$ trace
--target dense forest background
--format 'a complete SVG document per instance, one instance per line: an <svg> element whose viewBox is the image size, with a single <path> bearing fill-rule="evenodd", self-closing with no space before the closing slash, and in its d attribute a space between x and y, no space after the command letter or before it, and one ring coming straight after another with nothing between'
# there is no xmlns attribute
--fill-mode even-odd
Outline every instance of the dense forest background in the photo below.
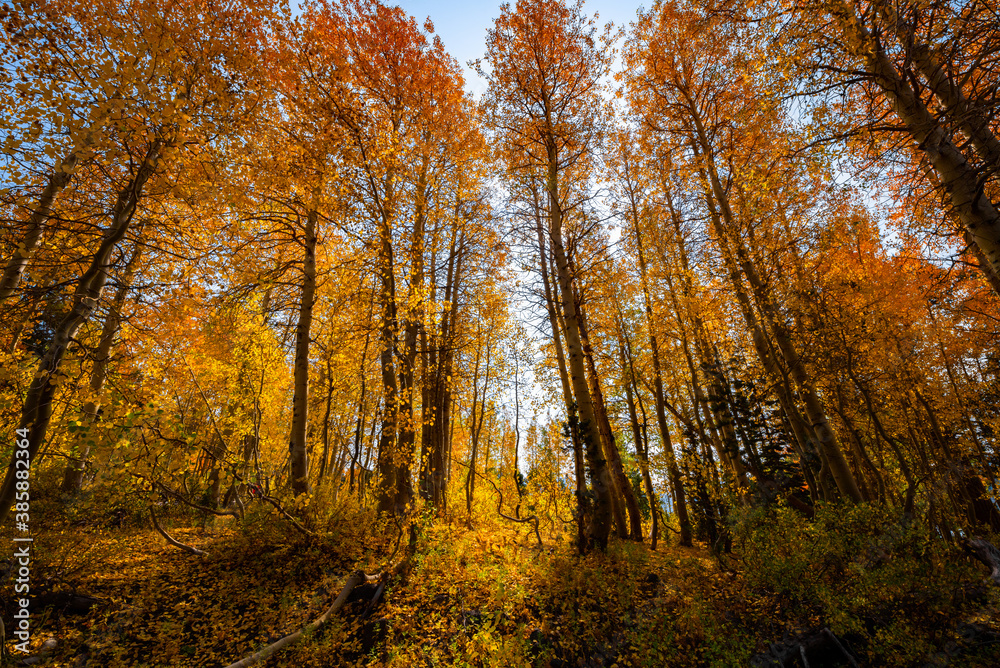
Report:
<svg viewBox="0 0 1000 668"><path fill-rule="evenodd" d="M989 665L1000 659L997 432L1000 428L1000 9L993 0L680 0L654 3L627 26L605 25L580 2L525 0L501 6L475 67L487 90L475 100L432 25L376 0L307 0L294 8L275 0L8 0L0 7L2 156L0 187L0 454L7 469L0 496L4 537L31 537L31 646L16 647L16 559L4 561L5 651L43 666L343 665L654 666L669 665Z"/></svg>

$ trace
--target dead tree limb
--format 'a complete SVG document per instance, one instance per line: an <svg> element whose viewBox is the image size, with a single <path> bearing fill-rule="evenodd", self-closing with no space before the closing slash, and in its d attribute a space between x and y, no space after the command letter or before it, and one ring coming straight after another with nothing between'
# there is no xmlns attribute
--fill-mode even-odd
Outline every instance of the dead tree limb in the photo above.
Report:
<svg viewBox="0 0 1000 668"><path fill-rule="evenodd" d="M362 618L367 617L377 604L390 580L397 576L406 577L416 550L416 527L411 523L409 541L403 558L391 567L372 575L367 575L361 570L354 571L348 578L341 592L323 615L298 631L282 638L252 655L231 664L225 668L244 668L266 659L282 649L298 641L303 637L316 631L346 604L350 595L357 586L363 583L379 582L374 596L366 607ZM270 502L302 531L307 531L279 507L271 497L262 497ZM400 538L403 532L400 525ZM397 551L399 546L399 541L397 541Z"/></svg>
<svg viewBox="0 0 1000 668"><path fill-rule="evenodd" d="M843 645L834 633L828 628L823 627L822 631L833 643L840 651L843 656L847 659L851 668L861 668L852 655Z"/></svg>
<svg viewBox="0 0 1000 668"><path fill-rule="evenodd" d="M411 564L416 545L416 537L415 526L410 526L410 540L404 557L392 567L369 576L360 570L354 571L349 577L340 593L324 614L317 619L296 632L284 637L252 655L229 665L225 668L243 668L250 666L271 656L282 649L298 641L304 636L315 632L346 604L350 595L357 586L363 583L379 582L374 596L366 607L362 618L366 618L376 606L391 578L398 576L405 576Z"/></svg>
<svg viewBox="0 0 1000 668"><path fill-rule="evenodd" d="M369 576L360 570L356 570L349 576L342 590L332 604L321 617L310 623L298 631L284 637L252 655L229 665L225 668L243 668L250 666L271 656L282 649L298 641L304 636L312 633L321 627L328 619L345 605L351 592L360 584L377 579L381 576Z"/></svg>
<svg viewBox="0 0 1000 668"><path fill-rule="evenodd" d="M197 556L207 556L207 553L201 550L185 544L181 543L170 536L159 524L152 506L149 509L154 528L165 538L168 543L184 551Z"/></svg>
<svg viewBox="0 0 1000 668"><path fill-rule="evenodd" d="M788 635L781 641L769 643L769 651L752 656L748 665L755 668L798 665L799 661L804 668L808 668L811 664L809 657L816 661L820 660L827 661L839 653L846 661L846 665L852 668L860 668L858 662L831 630L825 628L794 636ZM844 665L842 661L836 665Z"/></svg>
<svg viewBox="0 0 1000 668"><path fill-rule="evenodd" d="M282 508L278 501L271 496L266 495L258 498L269 503L295 527L300 532L307 536L311 537L316 535L304 527L292 516ZM233 470L232 474L236 481L240 483L245 483L245 479ZM236 498L239 499L238 492Z"/></svg>
<svg viewBox="0 0 1000 668"><path fill-rule="evenodd" d="M297 530L307 536L311 537L315 535L315 534L304 527L299 522L280 506L280 505L273 497L267 496L260 497L269 503L290 522L292 523Z"/></svg>
<svg viewBox="0 0 1000 668"><path fill-rule="evenodd" d="M239 515L242 520L245 516L245 506L240 496L238 487L234 485L234 498L236 502L237 506L239 510Z"/></svg>
<svg viewBox="0 0 1000 668"><path fill-rule="evenodd" d="M389 577L383 577L376 590L372 598L366 607L360 619L367 619L378 603L389 581Z"/></svg>
<svg viewBox="0 0 1000 668"><path fill-rule="evenodd" d="M491 478L482 474L477 471L473 471L476 475L490 483L499 496L497 512L503 518L516 523L522 523L533 522L533 528L538 544L538 549L543 549L543 544L540 537L539 526L539 521L536 515L532 515L531 517L523 518L516 517L505 514L502 510L503 498L503 493ZM452 459L456 462L469 469L469 464Z"/></svg>
<svg viewBox="0 0 1000 668"><path fill-rule="evenodd" d="M188 506L204 512L218 516L229 516L241 519L239 513L232 511L219 510L206 506L191 501L182 494L172 489L160 481L151 479L145 476L134 473L132 475L151 482L155 488L159 488L162 492L170 497L175 499Z"/></svg>

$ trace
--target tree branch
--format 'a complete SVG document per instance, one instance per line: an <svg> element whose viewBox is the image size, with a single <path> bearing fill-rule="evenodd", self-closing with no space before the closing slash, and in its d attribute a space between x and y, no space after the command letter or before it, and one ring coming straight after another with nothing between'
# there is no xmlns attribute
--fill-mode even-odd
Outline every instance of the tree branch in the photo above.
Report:
<svg viewBox="0 0 1000 668"><path fill-rule="evenodd" d="M299 522L280 506L278 502L271 496L262 496L262 500L267 501L287 519L290 521L297 530L307 536L313 537L315 534L304 527Z"/></svg>
<svg viewBox="0 0 1000 668"><path fill-rule="evenodd" d="M154 528L165 538L168 543L184 551L197 556L207 556L207 553L201 550L185 544L181 543L170 536L159 524L153 508L151 506L149 509Z"/></svg>

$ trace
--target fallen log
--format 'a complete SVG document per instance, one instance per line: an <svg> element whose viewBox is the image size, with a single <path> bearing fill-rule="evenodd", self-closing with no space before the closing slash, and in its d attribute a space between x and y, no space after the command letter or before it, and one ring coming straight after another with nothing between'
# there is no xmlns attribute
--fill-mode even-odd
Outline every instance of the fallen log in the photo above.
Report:
<svg viewBox="0 0 1000 668"><path fill-rule="evenodd" d="M983 539L973 537L963 541L963 545L969 554L990 569L990 573L987 579L996 584L1000 584L1000 551L991 543Z"/></svg>
<svg viewBox="0 0 1000 668"><path fill-rule="evenodd" d="M357 570L350 575L340 593L324 614L298 631L286 636L257 652L226 667L227 668L245 668L265 659L284 648L298 641L304 636L312 633L318 629L346 604L347 600L354 588L363 583L379 579L381 575L368 576L362 570Z"/></svg>
<svg viewBox="0 0 1000 668"><path fill-rule="evenodd" d="M360 570L354 571L348 578L341 592L323 615L301 629L274 642L256 653L229 665L225 668L245 668L265 659L284 648L298 641L304 636L314 632L345 606L355 588L364 583L378 583L375 593L365 609L362 618L366 618L377 604L390 580L394 577L406 578L416 550L416 535L415 526L410 524L410 539L404 557L393 566L373 575L368 575ZM396 555L394 550L391 560ZM400 526L400 537L403 532Z"/></svg>

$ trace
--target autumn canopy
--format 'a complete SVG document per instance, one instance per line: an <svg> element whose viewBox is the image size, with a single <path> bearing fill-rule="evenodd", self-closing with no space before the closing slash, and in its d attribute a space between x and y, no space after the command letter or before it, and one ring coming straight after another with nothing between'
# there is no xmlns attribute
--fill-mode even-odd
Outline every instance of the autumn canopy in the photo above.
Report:
<svg viewBox="0 0 1000 668"><path fill-rule="evenodd" d="M37 0L7 0L0 8L0 384L1 530L7 542L33 536L32 651L59 665L251 665L635 665L786 665L916 665L944 655L979 666L998 645L1000 425L1000 15L994 2L920 0L658 0L623 27L606 24L579 0L522 0L498 7L473 70L486 88L476 97L431 22L374 0ZM161 565L109 585L116 553ZM271 564L276 552L311 575L256 571L240 554ZM192 590L209 599L201 622L178 602ZM130 586L163 576L156 593Z"/></svg>

